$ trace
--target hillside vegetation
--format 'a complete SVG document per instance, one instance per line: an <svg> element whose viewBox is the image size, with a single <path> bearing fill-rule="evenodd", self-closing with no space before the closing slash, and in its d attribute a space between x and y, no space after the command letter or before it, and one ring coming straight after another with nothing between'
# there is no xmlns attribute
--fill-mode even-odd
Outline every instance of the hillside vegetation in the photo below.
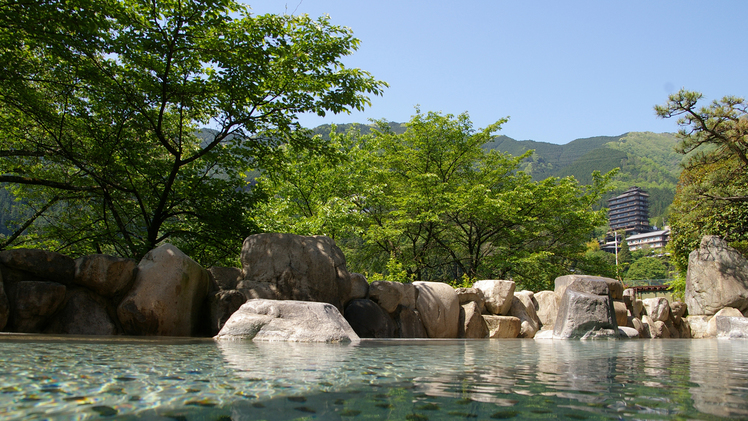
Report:
<svg viewBox="0 0 748 421"><path fill-rule="evenodd" d="M484 149L492 149L518 156L532 149L535 153L523 162L520 169L531 175L536 182L551 177L561 177L574 176L581 184L591 184L593 171L607 172L615 168L621 168L613 183L614 189L601 200L599 206L605 206L608 199L622 193L632 186L638 186L646 190L650 195L650 218L653 225L662 226L666 221L668 208L673 201L676 186L684 156L674 151L678 139L671 133L630 132L617 136L605 136L577 139L563 145L527 140L516 140L506 136L498 136L484 145ZM328 138L332 125L323 125L314 129L315 133ZM391 122L389 126L395 133L402 134L406 128L403 124ZM355 125L362 134L371 132L373 125ZM352 128L353 124L336 125L337 132L344 132Z"/></svg>

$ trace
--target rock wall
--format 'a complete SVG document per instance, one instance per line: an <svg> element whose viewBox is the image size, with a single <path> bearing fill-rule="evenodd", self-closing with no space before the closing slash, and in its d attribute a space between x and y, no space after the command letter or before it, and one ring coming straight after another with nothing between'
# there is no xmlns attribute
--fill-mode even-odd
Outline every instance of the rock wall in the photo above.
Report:
<svg viewBox="0 0 748 421"><path fill-rule="evenodd" d="M342 252L330 238L319 236L304 237L286 234L259 234L246 238L241 256L242 268L202 268L174 246L166 244L148 253L140 262L104 255L85 256L75 260L57 253L26 249L0 251L0 331L37 333L95 335L233 336L221 330L230 322L234 331L254 330L231 318L241 308L274 308L273 301L293 301L297 307L313 302L330 304L322 313L338 313L355 334L349 338L579 338L624 337L657 338L748 337L743 297L748 295L734 286L742 282L743 270L748 274L748 263L741 263L728 247L713 238L705 239L700 250L691 256L707 263L694 263L695 269L689 271L690 299L697 303L697 314L685 303L668 301L663 298L637 300L635 294L613 279L579 275L562 276L555 281L555 291L516 291L512 280L480 280L471 288L455 289L446 284L430 282L398 283L381 281L368 284L364 276L348 272ZM259 337L306 338L299 332L278 333L276 326L303 326L295 322L257 322L259 316L244 316L242 320L251 320L266 331ZM721 280L710 287L729 291L713 291L712 295L737 306L722 306L713 315L703 315L706 301L701 291L708 278ZM321 310L310 306L297 314L319 315ZM715 297L708 308L718 309ZM723 273L713 274L722 267Z"/></svg>

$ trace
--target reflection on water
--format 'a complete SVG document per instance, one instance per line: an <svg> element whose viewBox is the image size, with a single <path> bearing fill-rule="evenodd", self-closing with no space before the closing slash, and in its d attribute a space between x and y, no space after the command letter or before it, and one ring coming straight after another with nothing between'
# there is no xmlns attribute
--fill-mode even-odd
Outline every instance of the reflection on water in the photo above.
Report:
<svg viewBox="0 0 748 421"><path fill-rule="evenodd" d="M695 419L748 418L748 341L688 340L574 341L494 340L460 341L364 341L356 345L190 341L173 343L160 341L68 341L3 336L0 341L0 417L4 419L126 419L183 420L390 419L394 420L495 419L669 419L676 417Z"/></svg>

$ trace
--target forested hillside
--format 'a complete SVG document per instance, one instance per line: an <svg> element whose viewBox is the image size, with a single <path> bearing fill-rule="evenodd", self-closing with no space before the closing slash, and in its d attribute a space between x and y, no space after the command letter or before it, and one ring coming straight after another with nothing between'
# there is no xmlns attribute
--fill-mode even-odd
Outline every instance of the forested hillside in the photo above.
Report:
<svg viewBox="0 0 748 421"><path fill-rule="evenodd" d="M521 169L538 181L554 176L559 177L574 176L581 184L591 184L594 170L606 173L615 168L621 169L613 181L614 190L606 195L599 205L604 206L607 199L623 192L632 186L638 186L646 190L650 195L650 217L654 225L660 226L664 224L668 207L672 203L683 157L674 150L677 140L673 133L630 132L617 136L605 136L577 139L563 145L527 140L516 140L506 136L497 136L485 145L485 149L494 149L517 156L534 149L534 154L522 164ZM331 129L331 125L323 125L314 129L315 133L327 138ZM392 131L399 134L406 130L403 124L391 122L389 126ZM373 125L356 125L363 135L369 133ZM352 128L352 124L336 125L337 132L343 132Z"/></svg>

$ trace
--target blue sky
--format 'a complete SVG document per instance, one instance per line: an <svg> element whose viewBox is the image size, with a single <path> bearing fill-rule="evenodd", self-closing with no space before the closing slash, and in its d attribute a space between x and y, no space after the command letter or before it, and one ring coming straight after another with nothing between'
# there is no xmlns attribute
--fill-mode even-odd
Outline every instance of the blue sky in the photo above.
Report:
<svg viewBox="0 0 748 421"><path fill-rule="evenodd" d="M382 97L372 97L372 106L361 112L326 117L302 116L299 121L308 128L327 123L368 122L368 118L407 122L418 104L422 110L456 114L468 112L477 129L509 115L510 119L499 133L515 138L563 144L578 138L605 135L612 136L631 131L676 132L676 121L657 119L652 106L666 102L668 94L683 88L704 93L703 105L727 95L748 96L748 49L745 38L748 1L527 1L289 0L261 0L248 3L254 13L329 15L333 24L350 27L362 43L358 51L344 60L347 66L360 68L391 84Z"/></svg>

